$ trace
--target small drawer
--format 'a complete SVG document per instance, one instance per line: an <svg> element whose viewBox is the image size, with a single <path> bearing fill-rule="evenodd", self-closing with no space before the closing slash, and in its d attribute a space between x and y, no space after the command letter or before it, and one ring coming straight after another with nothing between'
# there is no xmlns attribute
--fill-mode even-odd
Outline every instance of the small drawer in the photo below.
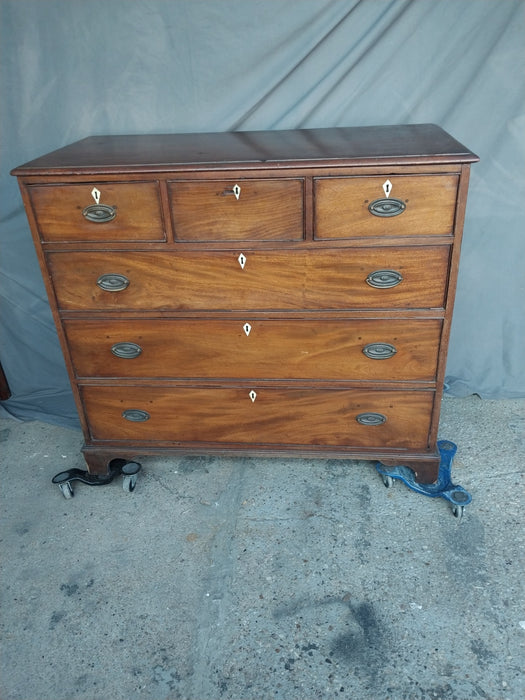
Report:
<svg viewBox="0 0 525 700"><path fill-rule="evenodd" d="M377 236L451 235L453 231L458 183L458 175L426 175L416 176L392 175L377 177L342 177L316 178L314 182L314 216L315 238L320 239L332 239Z"/></svg>
<svg viewBox="0 0 525 700"><path fill-rule="evenodd" d="M163 320L68 320L64 324L76 374L80 377L276 379L364 380L371 381L403 380L431 382L435 380L441 321L437 319L397 320L304 320L300 319L254 320L247 315L246 319L233 320L208 318Z"/></svg>
<svg viewBox="0 0 525 700"><path fill-rule="evenodd" d="M428 446L428 436L434 395L433 391L366 391L346 389L280 388L248 384L228 387L193 386L166 387L90 386L80 387L93 440L124 440L153 443L157 442L280 445L312 445L424 449Z"/></svg>
<svg viewBox="0 0 525 700"><path fill-rule="evenodd" d="M303 211L303 179L240 179L236 180L188 181L173 181L168 184L175 240L184 241L242 241L271 240L280 241L301 240L304 236Z"/></svg>
<svg viewBox="0 0 525 700"><path fill-rule="evenodd" d="M449 246L408 246L335 249L252 251L178 252L54 252L47 255L59 308L65 310L225 310L292 310L442 308L444 304L449 258Z"/></svg>
<svg viewBox="0 0 525 700"><path fill-rule="evenodd" d="M161 209L158 182L117 183L111 182L91 182L93 183L72 184L34 185L27 187L41 239L45 241L75 242L84 241L165 241L165 233Z"/></svg>

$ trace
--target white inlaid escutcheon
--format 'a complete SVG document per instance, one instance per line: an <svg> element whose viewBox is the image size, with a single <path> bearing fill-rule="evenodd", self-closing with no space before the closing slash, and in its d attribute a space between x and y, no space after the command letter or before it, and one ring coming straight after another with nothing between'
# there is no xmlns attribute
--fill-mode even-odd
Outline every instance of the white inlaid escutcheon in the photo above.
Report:
<svg viewBox="0 0 525 700"><path fill-rule="evenodd" d="M252 402L254 402L256 398L257 395L255 391L253 390L252 389L249 393L249 396Z"/></svg>
<svg viewBox="0 0 525 700"><path fill-rule="evenodd" d="M241 253L238 258L238 261L240 265L241 269L244 269L247 259L246 256L242 253Z"/></svg>
<svg viewBox="0 0 525 700"><path fill-rule="evenodd" d="M393 187L391 182L388 178L383 184L383 189L386 197L388 198L390 195Z"/></svg>
<svg viewBox="0 0 525 700"><path fill-rule="evenodd" d="M99 204L100 202L100 198L101 194L99 190L98 190L95 186L91 192L91 196L92 195L94 199L96 204Z"/></svg>
<svg viewBox="0 0 525 700"><path fill-rule="evenodd" d="M243 329L247 337L248 335L249 337L252 328L250 324L247 322L243 325Z"/></svg>
<svg viewBox="0 0 525 700"><path fill-rule="evenodd" d="M239 200L241 189L239 185L237 184L235 184L232 189L234 196L235 194L236 200Z"/></svg>

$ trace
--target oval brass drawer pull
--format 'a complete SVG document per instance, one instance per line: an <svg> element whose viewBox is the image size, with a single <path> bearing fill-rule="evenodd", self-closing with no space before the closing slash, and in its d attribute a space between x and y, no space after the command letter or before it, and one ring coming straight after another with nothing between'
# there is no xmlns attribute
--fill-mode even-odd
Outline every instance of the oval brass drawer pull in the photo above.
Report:
<svg viewBox="0 0 525 700"><path fill-rule="evenodd" d="M121 274L110 273L108 274L104 274L99 277L97 281L98 286L105 291L116 292L125 290L130 285L130 280L125 276Z"/></svg>
<svg viewBox="0 0 525 700"><path fill-rule="evenodd" d="M103 204L93 204L85 207L82 213L87 220L96 223L103 223L111 221L116 217L117 212L115 207Z"/></svg>
<svg viewBox="0 0 525 700"><path fill-rule="evenodd" d="M142 348L138 344L130 342L120 342L112 345L111 351L115 356L124 359L132 359L138 357L142 352Z"/></svg>
<svg viewBox="0 0 525 700"><path fill-rule="evenodd" d="M391 344L387 343L381 343L372 343L368 344L363 348L362 352L369 358L375 360L389 359L395 355L397 351L395 347Z"/></svg>
<svg viewBox="0 0 525 700"><path fill-rule="evenodd" d="M385 198L381 198L376 200L375 200L369 204L368 208L371 214L380 217L391 217L396 216L404 212L406 208L405 204L402 200Z"/></svg>
<svg viewBox="0 0 525 700"><path fill-rule="evenodd" d="M370 273L366 279L367 284L378 289L386 289L395 287L403 281L402 275L398 271L386 269L388 270L377 270Z"/></svg>
<svg viewBox="0 0 525 700"><path fill-rule="evenodd" d="M358 414L356 419L359 424L366 426L375 426L383 424L386 422L387 418L385 415L378 413L370 412Z"/></svg>
<svg viewBox="0 0 525 700"><path fill-rule="evenodd" d="M128 409L123 411L122 417L129 421L134 422L143 422L147 421L151 417L149 413L143 410L139 409Z"/></svg>

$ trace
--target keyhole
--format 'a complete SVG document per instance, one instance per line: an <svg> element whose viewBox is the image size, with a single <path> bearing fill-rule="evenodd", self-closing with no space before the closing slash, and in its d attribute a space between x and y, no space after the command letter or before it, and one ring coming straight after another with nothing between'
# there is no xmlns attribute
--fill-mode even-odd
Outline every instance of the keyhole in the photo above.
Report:
<svg viewBox="0 0 525 700"><path fill-rule="evenodd" d="M249 393L249 396L252 402L254 402L257 396L255 391L253 390L252 389Z"/></svg>

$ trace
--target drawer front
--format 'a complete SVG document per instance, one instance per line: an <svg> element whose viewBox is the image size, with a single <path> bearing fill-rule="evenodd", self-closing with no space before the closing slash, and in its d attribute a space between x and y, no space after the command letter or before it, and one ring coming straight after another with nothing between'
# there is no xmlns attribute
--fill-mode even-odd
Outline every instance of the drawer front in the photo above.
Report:
<svg viewBox="0 0 525 700"><path fill-rule="evenodd" d="M299 179L242 180L184 181L169 182L169 189L172 217L175 239L183 241L266 240L301 240L304 236L303 213L303 181Z"/></svg>
<svg viewBox="0 0 525 700"><path fill-rule="evenodd" d="M247 385L227 388L195 387L161 388L110 386L87 386L82 388L83 399L93 440L131 440L137 442L182 442L290 445L324 445L423 449L427 447L433 395L431 391L391 391L377 392L342 389L272 388Z"/></svg>
<svg viewBox="0 0 525 700"><path fill-rule="evenodd" d="M76 373L80 377L235 378L369 380L434 380L442 321L435 319L403 320L254 320L247 316L245 320L200 319L111 321L71 320L64 323Z"/></svg>
<svg viewBox="0 0 525 700"><path fill-rule="evenodd" d="M453 231L458 183L458 175L401 176L316 178L314 187L315 215L315 237L319 239L332 239L371 236L449 235Z"/></svg>
<svg viewBox="0 0 525 700"><path fill-rule="evenodd" d="M139 240L158 241L166 240L159 196L159 187L157 182L112 183L93 183L28 186L28 191L37 223L41 239L45 241L135 241Z"/></svg>
<svg viewBox="0 0 525 700"><path fill-rule="evenodd" d="M388 308L443 308L449 258L449 246L393 247L272 251L218 251L213 253L185 252L69 252L50 253L47 257L59 307L65 310L288 310Z"/></svg>

